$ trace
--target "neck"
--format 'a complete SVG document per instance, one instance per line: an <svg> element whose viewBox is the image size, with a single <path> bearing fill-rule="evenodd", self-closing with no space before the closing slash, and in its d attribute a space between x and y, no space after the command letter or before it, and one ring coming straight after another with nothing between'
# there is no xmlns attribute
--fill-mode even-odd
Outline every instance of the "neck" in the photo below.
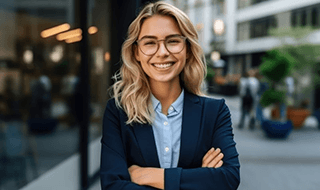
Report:
<svg viewBox="0 0 320 190"><path fill-rule="evenodd" d="M173 102L178 98L181 93L182 89L180 85L179 80L178 83L161 83L159 82L150 84L152 93L160 102L162 107L162 113L166 115L167 115L168 109Z"/></svg>

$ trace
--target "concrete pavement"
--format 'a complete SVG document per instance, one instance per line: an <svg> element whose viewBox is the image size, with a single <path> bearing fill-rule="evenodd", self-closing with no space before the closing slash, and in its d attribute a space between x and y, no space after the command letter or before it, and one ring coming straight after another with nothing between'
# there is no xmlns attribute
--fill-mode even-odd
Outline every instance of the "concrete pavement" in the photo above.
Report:
<svg viewBox="0 0 320 190"><path fill-rule="evenodd" d="M320 130L313 126L305 126L299 130L293 130L287 139L282 140L276 139L270 139L266 137L260 128L250 131L247 126L243 130L236 129L239 122L240 115L239 111L240 107L240 97L224 97L220 95L211 95L216 98L225 98L227 104L230 110L233 124L236 146L240 156L241 170L241 182L238 190L320 190Z"/></svg>

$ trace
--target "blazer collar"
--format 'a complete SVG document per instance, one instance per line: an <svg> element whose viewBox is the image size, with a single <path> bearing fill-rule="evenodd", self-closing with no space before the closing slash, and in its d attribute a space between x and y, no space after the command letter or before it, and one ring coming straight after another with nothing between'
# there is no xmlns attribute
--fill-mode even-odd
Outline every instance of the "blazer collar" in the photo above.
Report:
<svg viewBox="0 0 320 190"><path fill-rule="evenodd" d="M178 167L186 167L191 164L196 150L200 128L202 111L202 107L200 103L199 97L190 93L185 90L184 95L184 100L182 122L181 138L180 153L179 158ZM146 166L152 167L156 167L160 168L160 165L157 152L156 147L152 126L148 124L137 124L133 126L134 132L142 153Z"/></svg>
<svg viewBox="0 0 320 190"><path fill-rule="evenodd" d="M181 139L180 152L178 166L184 168L189 166L193 160L195 153L197 145L200 129L201 124L202 108L201 102L199 97L186 91L185 92L184 105L183 109L182 124Z"/></svg>
<svg viewBox="0 0 320 190"><path fill-rule="evenodd" d="M133 129L140 148L142 155L143 158L145 162L145 166L152 167L160 168L160 163L158 157L155 141L153 132L152 127L151 125L147 124L137 124L133 126Z"/></svg>

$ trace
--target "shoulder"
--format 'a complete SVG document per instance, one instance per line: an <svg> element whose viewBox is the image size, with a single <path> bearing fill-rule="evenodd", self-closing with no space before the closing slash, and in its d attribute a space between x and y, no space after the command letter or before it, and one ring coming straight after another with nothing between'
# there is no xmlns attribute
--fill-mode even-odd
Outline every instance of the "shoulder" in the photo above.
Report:
<svg viewBox="0 0 320 190"><path fill-rule="evenodd" d="M123 109L118 106L117 105L115 98L111 98L107 101L104 113L103 119L104 123L106 120L110 120L117 123L121 121L126 121L127 119L126 115L123 110Z"/></svg>
<svg viewBox="0 0 320 190"><path fill-rule="evenodd" d="M217 111L215 112L220 112L221 110L226 108L227 106L225 102L225 99L221 98L217 99L219 98L209 97L202 97L205 105L208 109L213 110Z"/></svg>
<svg viewBox="0 0 320 190"><path fill-rule="evenodd" d="M222 98L216 98L207 96L203 96L192 94L194 100L197 101L198 99L199 103L203 106L204 111L214 112L218 112L225 107L227 107L224 99Z"/></svg>
<svg viewBox="0 0 320 190"><path fill-rule="evenodd" d="M116 102L114 98L110 98L107 102L106 104L105 111L105 115L109 113L116 114L114 113L118 112L118 108L116 104Z"/></svg>
<svg viewBox="0 0 320 190"><path fill-rule="evenodd" d="M207 104L216 104L214 105L221 104L222 104L226 101L222 98L217 98L206 96L199 96L200 100L201 98L203 102Z"/></svg>
<svg viewBox="0 0 320 190"><path fill-rule="evenodd" d="M109 99L106 104L105 113L107 112L111 112L112 114L125 115L126 115L120 104L119 105L114 97L113 97Z"/></svg>
<svg viewBox="0 0 320 190"><path fill-rule="evenodd" d="M117 105L117 103L115 99L116 98L110 98L107 102L106 106L106 110L109 110L115 112L113 111L117 111L121 110L121 109L120 105Z"/></svg>

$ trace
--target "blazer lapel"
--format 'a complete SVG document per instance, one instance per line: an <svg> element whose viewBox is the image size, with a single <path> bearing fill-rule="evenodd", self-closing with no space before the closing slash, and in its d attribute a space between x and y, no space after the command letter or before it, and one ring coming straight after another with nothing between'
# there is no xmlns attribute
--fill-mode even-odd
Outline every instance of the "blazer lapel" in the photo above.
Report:
<svg viewBox="0 0 320 190"><path fill-rule="evenodd" d="M158 158L156 146L153 132L152 127L151 125L147 124L138 124L134 126L133 125L133 129L140 148L141 150L141 152L146 164L146 166L151 167L155 167L160 168L160 163Z"/></svg>
<svg viewBox="0 0 320 190"><path fill-rule="evenodd" d="M179 158L178 167L183 167L181 168L187 167L190 165L193 160L195 153L198 140L200 129L202 113L202 106L200 101L198 97L185 91L184 104L183 110L182 125L181 137L180 154Z"/></svg>

